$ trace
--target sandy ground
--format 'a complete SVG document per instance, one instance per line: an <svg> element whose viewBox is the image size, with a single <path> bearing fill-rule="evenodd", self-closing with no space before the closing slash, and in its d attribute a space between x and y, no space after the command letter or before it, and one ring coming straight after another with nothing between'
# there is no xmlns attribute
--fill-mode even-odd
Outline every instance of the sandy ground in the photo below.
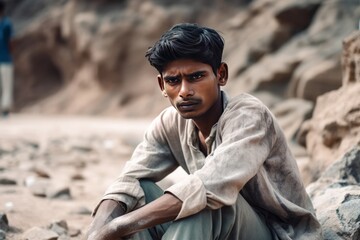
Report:
<svg viewBox="0 0 360 240"><path fill-rule="evenodd" d="M101 117L57 116L31 115L15 114L5 119L0 119L0 179L11 179L16 181L16 185L8 185L0 184L0 213L6 213L11 228L7 235L7 239L19 240L24 238L25 232L34 227L47 228L47 226L56 221L65 220L69 229L81 232L73 237L61 238L61 240L70 239L82 239L91 221L90 211L92 211L111 182L115 180L124 165L125 161L129 159L135 147L141 140L146 129L150 123L151 119L125 119ZM50 189L65 186L69 188L71 193L71 199L62 199L36 196L29 183L35 180L43 182L43 173L48 174L47 182ZM180 168L159 184L164 188L183 176L184 172ZM300 166L306 166L306 161L297 159ZM83 213L84 208L88 213Z"/></svg>
<svg viewBox="0 0 360 240"><path fill-rule="evenodd" d="M19 148L16 155L5 155L0 150L0 177L8 177L17 181L17 185L0 185L0 212L6 213L11 229L7 234L7 239L23 239L24 232L33 227L45 227L54 221L65 220L70 229L80 230L81 234L70 239L81 239L91 220L91 215L75 213L84 208L92 211L107 187L118 175L124 163L129 157L134 147L141 139L146 128L150 121L146 119L121 119L98 117L61 116L42 116L20 115L14 114L8 118L0 120L0 146L10 148L22 141L28 141L39 144L39 153L29 159L26 154L22 155L25 150ZM35 196L29 189L26 183L34 173L30 167L41 165L44 171L48 173L53 184L61 184L69 186L71 193L71 200L53 199ZM47 147L51 141L57 142L53 139L60 139L64 145L76 139L85 142L94 139L103 143L105 153L95 153L91 150L92 155L85 151L83 155L79 150L75 158L71 149L61 153ZM83 176L79 181L71 178L76 174ZM61 158L51 157L52 154L58 154ZM40 153L45 151L46 155Z"/></svg>

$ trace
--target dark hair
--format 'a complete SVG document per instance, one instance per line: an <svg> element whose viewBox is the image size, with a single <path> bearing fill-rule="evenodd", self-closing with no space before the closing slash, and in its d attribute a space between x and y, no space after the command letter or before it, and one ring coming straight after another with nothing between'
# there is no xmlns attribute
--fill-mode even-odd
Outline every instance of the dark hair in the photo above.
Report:
<svg viewBox="0 0 360 240"><path fill-rule="evenodd" d="M156 42L154 46L148 49L145 56L153 67L155 67L161 75L168 62L181 59L192 59L207 64L211 66L215 74L220 66L222 60L222 56L224 45L224 40L215 30L205 27L198 26L197 24L183 23L174 26L162 35L160 39Z"/></svg>

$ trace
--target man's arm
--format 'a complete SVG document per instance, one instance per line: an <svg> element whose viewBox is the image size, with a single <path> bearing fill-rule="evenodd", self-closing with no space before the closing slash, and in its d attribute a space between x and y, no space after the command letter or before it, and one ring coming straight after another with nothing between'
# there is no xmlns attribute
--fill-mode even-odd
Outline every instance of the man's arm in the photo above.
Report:
<svg viewBox="0 0 360 240"><path fill-rule="evenodd" d="M88 240L117 240L121 238L132 234L144 229L152 227L159 224L174 220L178 215L181 209L182 203L180 200L171 194L165 193L163 196L144 206L143 207L129 213L116 218L111 221L105 225L103 225L99 231L95 231L89 235Z"/></svg>
<svg viewBox="0 0 360 240"><path fill-rule="evenodd" d="M101 230L102 227L109 222L117 217L121 216L125 214L126 206L125 204L117 202L113 200L105 200L100 203L100 204L97 210L94 218L92 222L86 235L86 239L92 234Z"/></svg>

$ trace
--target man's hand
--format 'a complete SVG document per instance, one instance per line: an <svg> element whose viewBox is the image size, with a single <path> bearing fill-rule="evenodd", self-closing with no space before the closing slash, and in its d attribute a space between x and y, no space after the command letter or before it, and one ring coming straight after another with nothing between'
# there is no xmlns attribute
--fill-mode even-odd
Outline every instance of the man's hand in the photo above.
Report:
<svg viewBox="0 0 360 240"><path fill-rule="evenodd" d="M112 220L116 218L125 214L125 204L116 202L117 201L111 200L105 200L101 202L101 203L92 222L86 235L85 239L92 240L98 240L102 238L97 237L103 227ZM120 204L123 204L124 207L121 207Z"/></svg>
<svg viewBox="0 0 360 240"><path fill-rule="evenodd" d="M103 223L106 221L99 221L95 220L91 226L92 231L89 231L88 240L117 240L124 238L144 229L152 227L159 224L174 220L180 211L181 210L182 202L174 196L167 193L162 196L154 201L142 207L127 214L117 217L109 222ZM101 217L105 219L105 216ZM99 214L97 212L96 216Z"/></svg>
<svg viewBox="0 0 360 240"><path fill-rule="evenodd" d="M127 217L120 217L104 225L100 228L90 233L87 239L88 240L123 240L127 238L123 237L125 238L121 237L123 236L127 233L129 229L127 224L129 221L125 218Z"/></svg>

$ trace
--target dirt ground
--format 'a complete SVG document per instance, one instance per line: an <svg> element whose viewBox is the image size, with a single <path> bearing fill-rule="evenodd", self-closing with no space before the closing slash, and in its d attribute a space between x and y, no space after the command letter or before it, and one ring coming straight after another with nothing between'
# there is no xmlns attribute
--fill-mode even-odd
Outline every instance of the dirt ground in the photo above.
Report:
<svg viewBox="0 0 360 240"><path fill-rule="evenodd" d="M0 179L14 180L17 184L0 184L0 213L6 213L11 230L6 235L7 239L24 239L25 232L34 227L46 228L49 224L59 220L65 220L70 230L81 232L68 239L81 239L91 220L90 212L99 200L107 187L119 174L124 163L130 156L135 146L141 139L146 128L150 121L146 119L120 119L99 117L19 115L15 114L5 119L0 119ZM31 184L44 180L48 184L45 188L57 189L55 186L65 186L69 188L71 197L67 199L37 196L31 188Z"/></svg>
<svg viewBox="0 0 360 240"><path fill-rule="evenodd" d="M130 157L135 147L141 140L146 129L150 125L151 119L125 119L105 117L93 117L14 114L7 118L0 118L0 214L5 213L8 219L10 228L6 235L6 239L15 240L22 240L26 238L27 232L35 227L47 230L52 223L63 220L67 223L68 229L66 235L62 235L57 240L72 240L82 239L91 221L91 212L99 201L107 187L115 180L125 163ZM179 179L186 173L179 169L159 184L164 188ZM65 194L55 197L53 192L65 190ZM41 238L37 236L31 239L41 240ZM303 165L300 157L298 164Z"/></svg>

